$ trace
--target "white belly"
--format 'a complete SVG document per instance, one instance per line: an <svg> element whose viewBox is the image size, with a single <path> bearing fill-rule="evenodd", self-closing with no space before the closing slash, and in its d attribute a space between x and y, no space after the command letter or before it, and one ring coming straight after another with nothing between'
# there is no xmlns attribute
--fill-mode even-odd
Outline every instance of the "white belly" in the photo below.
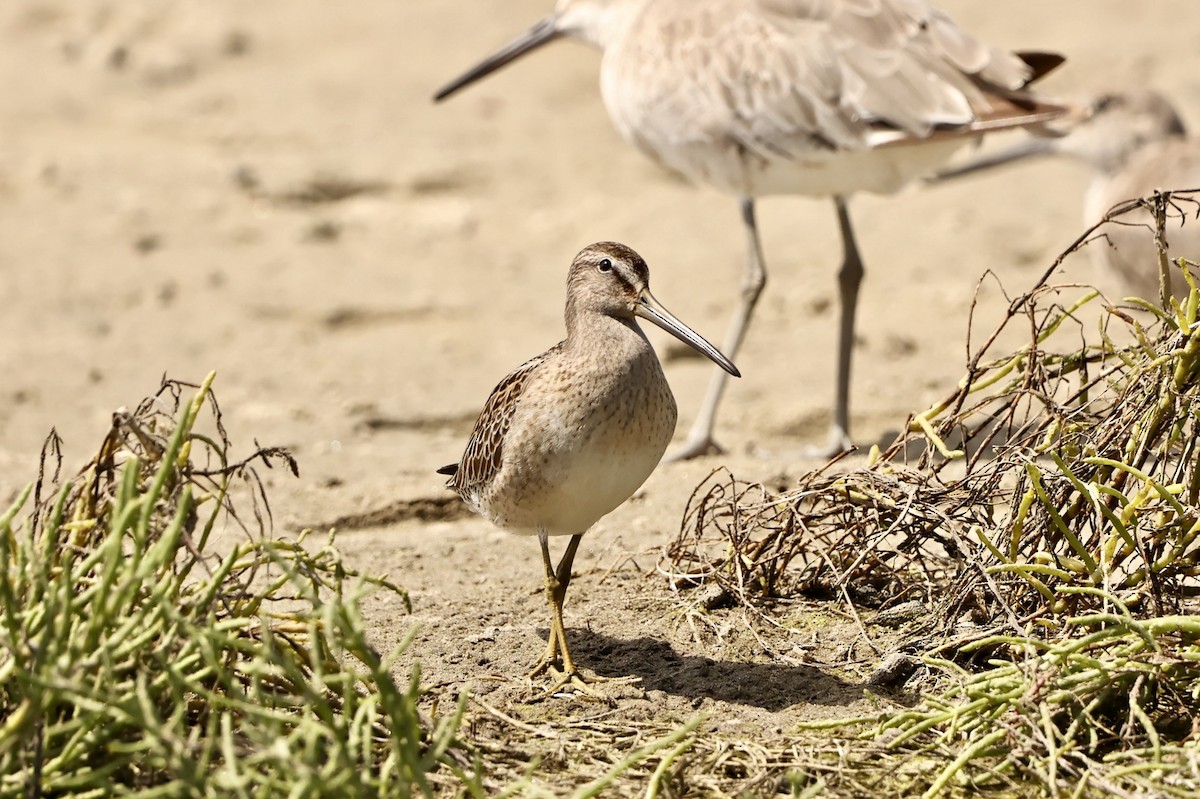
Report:
<svg viewBox="0 0 1200 799"><path fill-rule="evenodd" d="M651 441L636 449L608 452L595 451L587 457L563 459L561 466L562 482L525 510L524 519L511 518L506 526L511 531L524 534L535 534L542 528L549 535L570 535L583 532L602 517L618 507L637 491L654 470L666 449L669 437L664 441Z"/></svg>

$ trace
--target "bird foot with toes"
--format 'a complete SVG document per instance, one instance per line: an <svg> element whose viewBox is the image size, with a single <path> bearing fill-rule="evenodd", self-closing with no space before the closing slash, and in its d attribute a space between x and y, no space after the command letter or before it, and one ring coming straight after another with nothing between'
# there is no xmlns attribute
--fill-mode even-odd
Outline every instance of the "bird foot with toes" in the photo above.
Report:
<svg viewBox="0 0 1200 799"><path fill-rule="evenodd" d="M711 455L722 455L727 454L727 450L710 437L693 440L689 439L676 451L668 455L664 460L668 462L678 462Z"/></svg>
<svg viewBox="0 0 1200 799"><path fill-rule="evenodd" d="M833 459L854 448L854 445L844 425L837 424L831 427L826 442L822 445L811 445L806 447L802 450L804 458L813 459Z"/></svg>
<svg viewBox="0 0 1200 799"><path fill-rule="evenodd" d="M560 669L558 665L547 662L540 662L530 674L531 680L542 675L548 675L554 679L542 694L541 698L553 696L571 690L596 700L611 702L613 698L597 688L596 684L621 685L630 685L640 682L640 678L635 676L619 677L607 677L595 675L585 679L579 671L574 669L568 670Z"/></svg>

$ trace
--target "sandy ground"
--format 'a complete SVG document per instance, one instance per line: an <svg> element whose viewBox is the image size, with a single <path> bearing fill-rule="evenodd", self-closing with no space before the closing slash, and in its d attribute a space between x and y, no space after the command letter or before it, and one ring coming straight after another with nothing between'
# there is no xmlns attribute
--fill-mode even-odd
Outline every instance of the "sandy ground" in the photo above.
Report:
<svg viewBox="0 0 1200 799"><path fill-rule="evenodd" d="M559 339L565 268L582 245L605 238L627 242L650 262L656 296L697 329L719 342L738 287L744 244L733 200L666 175L617 138L597 96L597 53L571 43L556 44L440 107L428 101L433 89L548 10L546 0L358 2L193 0L9 0L0 14L0 298L0 500L34 476L40 444L52 425L65 438L68 467L81 466L101 439L112 410L153 392L162 374L196 381L212 368L231 438L248 451L253 440L292 447L302 467L300 480L268 475L279 532L342 521L341 543L353 564L389 575L412 591L414 614L381 602L370 608L381 647L391 645L416 621L421 629L411 651L438 696L451 697L465 686L523 713L530 690L519 678L545 643L546 621L536 543L507 536L450 505L417 519L424 500L445 497L436 468L457 459L486 392L511 368ZM816 462L752 453L793 451L823 439L832 393L835 267L839 254L831 202L783 198L761 202L760 218L771 279L738 364L746 376L729 390L717 435L732 454L661 467L635 499L600 522L584 541L566 617L580 661L598 674L643 678L617 692L619 713L685 718L698 707L730 724L783 731L800 719L854 713L874 658L840 650L818 630L756 648L738 635L697 635L662 578L650 573L694 486L717 465L729 465L740 478L786 484ZM909 414L943 396L961 371L968 311L979 275L991 269L1010 292L1021 292L1079 231L1084 169L1062 163L1030 166L891 198L858 197L852 206L867 267L853 391L854 438L865 445L886 438ZM1113 85L1151 84L1174 96L1193 125L1200 121L1200 4L1190 0L985 3L942 2L960 23L1000 45L1063 52L1070 62L1043 85L1049 94ZM679 440L691 422L712 369L690 358L666 365L681 411ZM981 292L980 325L990 330L1004 303L991 282ZM1079 258L1069 277L1114 286Z"/></svg>

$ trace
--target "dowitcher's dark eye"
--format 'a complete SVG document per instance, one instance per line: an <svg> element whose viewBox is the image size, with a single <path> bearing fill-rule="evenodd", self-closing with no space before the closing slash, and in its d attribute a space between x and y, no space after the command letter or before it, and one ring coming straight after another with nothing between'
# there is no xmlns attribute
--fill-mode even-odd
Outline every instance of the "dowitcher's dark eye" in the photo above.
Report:
<svg viewBox="0 0 1200 799"><path fill-rule="evenodd" d="M611 260L607 258L600 260L598 267L599 271L606 273L612 271L613 266Z"/></svg>

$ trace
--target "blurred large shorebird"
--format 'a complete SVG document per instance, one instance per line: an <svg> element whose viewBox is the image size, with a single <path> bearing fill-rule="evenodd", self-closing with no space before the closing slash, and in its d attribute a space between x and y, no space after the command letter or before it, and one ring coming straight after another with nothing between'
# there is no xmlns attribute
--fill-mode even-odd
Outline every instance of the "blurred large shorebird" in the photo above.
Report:
<svg viewBox="0 0 1200 799"><path fill-rule="evenodd" d="M604 242L585 247L575 258L568 275L565 316L567 339L519 367L498 384L483 407L460 462L438 471L452 475L447 483L470 507L506 531L539 537L545 572L545 592L553 614L547 647L532 674L559 669L561 682L586 689L569 652L562 614L574 557L583 532L633 494L655 469L672 437L677 419L677 407L656 355L636 320L646 319L702 353L731 375L741 376L732 362L667 310L650 293L648 267L637 253L620 243ZM552 567L547 536L571 535L557 568Z"/></svg>
<svg viewBox="0 0 1200 799"><path fill-rule="evenodd" d="M1083 200L1083 221L1089 227L1099 222L1109 210L1126 201L1151 195L1156 190L1200 189L1200 141L1189 136L1177 108L1164 95L1145 89L1100 92L1079 102L1074 111L1051 124L1060 135L1026 141L979 158L939 176L942 180L1036 156L1064 156L1084 163L1092 169L1092 177ZM1148 210L1121 215L1119 224L1107 225L1100 233L1102 237L1088 246L1095 264L1118 274L1134 292L1147 299L1158 297L1159 286L1157 249L1154 239L1154 222ZM1170 225L1165 231L1172 255L1200 261L1200 225L1196 206L1181 205L1170 214ZM1172 288L1177 295L1186 294L1189 287L1177 276Z"/></svg>
<svg viewBox="0 0 1200 799"><path fill-rule="evenodd" d="M1053 54L1011 54L976 40L923 0L670 0L560 0L553 13L435 94L438 101L541 45L563 37L576 38L603 50L600 84L603 101L620 135L664 166L738 197L749 246L739 305L723 348L735 358L767 276L754 215L754 198L769 194L796 194L834 198L845 254L838 278L841 311L833 423L827 451L849 446L849 382L857 296L863 270L845 199L857 191L888 193L939 167L961 146L990 130L1041 125L1063 111L1030 95L1024 87L1063 61ZM718 371L684 447L675 457L699 455L714 447L713 428L726 377Z"/></svg>

